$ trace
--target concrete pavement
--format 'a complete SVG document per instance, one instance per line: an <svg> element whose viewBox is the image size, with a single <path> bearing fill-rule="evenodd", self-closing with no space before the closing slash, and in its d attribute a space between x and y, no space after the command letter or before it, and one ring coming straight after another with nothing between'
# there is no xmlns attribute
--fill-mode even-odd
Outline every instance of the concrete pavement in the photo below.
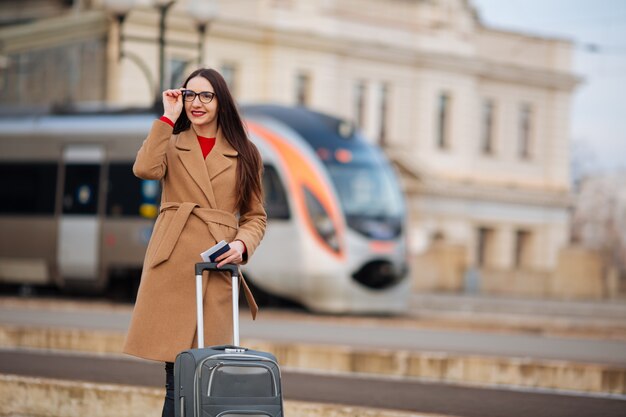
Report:
<svg viewBox="0 0 626 417"><path fill-rule="evenodd" d="M339 374L297 372L283 369L282 382L284 397L288 403L295 401L316 404L329 414L315 414L334 416L337 410L343 410L347 407L357 407L354 416L365 408L378 411L382 417L390 409L417 414L432 413L470 417L498 417L504 414L508 417L585 417L598 414L604 417L622 417L626 407L626 399L604 396L575 396L559 393L463 386L359 374ZM132 360L128 358L59 352L25 351L6 351L0 351L0 372L35 377L53 378L56 382L47 382L51 386L47 403L57 403L59 408L64 404L60 395L64 393L62 380L71 381L75 390L71 398L79 398L77 407L94 407L90 402L98 401L88 389L80 390L81 384L97 383L108 387L108 396L115 392L114 382L120 391L129 387L160 387L163 396L164 371L161 363ZM126 409L117 412L134 413L138 410ZM120 404L111 403L110 407L120 407ZM90 388L98 390L97 385Z"/></svg>
<svg viewBox="0 0 626 417"><path fill-rule="evenodd" d="M541 335L499 331L443 330L425 329L407 319L314 316L298 313L265 312L256 323L244 317L241 324L243 342L246 346L274 352L285 367L300 370L381 375L487 386L508 386L604 393L626 395L626 341L612 340L545 337ZM119 354L131 311L131 307L101 303L84 303L35 300L4 299L0 304L0 345L9 348L56 349Z"/></svg>

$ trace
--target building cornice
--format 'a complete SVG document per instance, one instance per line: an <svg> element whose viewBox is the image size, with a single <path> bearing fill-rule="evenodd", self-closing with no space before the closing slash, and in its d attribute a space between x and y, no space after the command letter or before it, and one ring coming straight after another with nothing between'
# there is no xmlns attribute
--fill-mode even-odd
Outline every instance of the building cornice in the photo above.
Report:
<svg viewBox="0 0 626 417"><path fill-rule="evenodd" d="M449 53L437 53L419 49L392 45L388 43L337 36L332 36L312 31L283 30L250 22L233 19L223 19L213 25L210 36L253 42L267 45L272 44L300 49L320 51L346 57L358 58L413 67L452 72L478 77L482 80L497 81L551 89L571 91L581 82L581 78L571 73L545 70L500 63L496 61L487 60L474 56Z"/></svg>
<svg viewBox="0 0 626 417"><path fill-rule="evenodd" d="M445 179L428 173L420 171L402 157L388 151L388 155L396 167L408 197L433 196L469 200L490 201L494 202L560 208L564 209L572 205L572 196L569 189L526 186L519 184L489 184L482 182Z"/></svg>
<svg viewBox="0 0 626 417"><path fill-rule="evenodd" d="M445 71L478 78L483 81L496 81L557 90L571 91L583 80L579 77L569 72L554 71L503 63L478 57L468 48L466 53L437 53L416 47L406 47L383 41L374 42L370 39L361 39L341 33L325 33L318 31L297 29L290 27L279 27L275 25L230 15L222 15L219 19L212 23L207 35L209 39L220 38L272 46L290 47L295 49L317 51L343 57L368 60L405 66L417 69L430 69L436 71ZM193 26L190 26L188 16L179 11L174 11L168 21L168 36L174 39L195 34ZM132 21L140 26L153 26L155 22L155 14L149 9L139 9L133 14ZM476 30L491 31L478 25ZM546 37L545 41L552 41Z"/></svg>
<svg viewBox="0 0 626 417"><path fill-rule="evenodd" d="M564 190L555 190L541 189L519 186L492 186L471 182L456 182L444 180L427 180L415 184L413 188L416 195L424 195L482 201L489 201L501 203L528 205L566 209L572 205L572 195L568 192Z"/></svg>

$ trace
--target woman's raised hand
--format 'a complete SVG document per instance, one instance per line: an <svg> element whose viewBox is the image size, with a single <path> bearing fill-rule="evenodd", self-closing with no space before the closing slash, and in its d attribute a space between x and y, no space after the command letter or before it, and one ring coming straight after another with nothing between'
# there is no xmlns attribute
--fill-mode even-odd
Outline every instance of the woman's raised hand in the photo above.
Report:
<svg viewBox="0 0 626 417"><path fill-rule="evenodd" d="M174 124L183 110L183 100L182 93L181 89L170 89L166 90L162 93L164 112L164 116L171 120Z"/></svg>

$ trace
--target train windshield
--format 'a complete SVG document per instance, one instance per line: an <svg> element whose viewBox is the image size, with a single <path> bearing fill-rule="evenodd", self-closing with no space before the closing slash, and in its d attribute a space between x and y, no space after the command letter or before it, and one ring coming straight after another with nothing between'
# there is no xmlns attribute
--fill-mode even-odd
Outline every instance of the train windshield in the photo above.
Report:
<svg viewBox="0 0 626 417"><path fill-rule="evenodd" d="M362 161L345 164L333 163L326 164L344 210L349 227L368 237L376 239L392 239L397 237L401 232L404 207L402 196L396 179L390 167L377 161Z"/></svg>

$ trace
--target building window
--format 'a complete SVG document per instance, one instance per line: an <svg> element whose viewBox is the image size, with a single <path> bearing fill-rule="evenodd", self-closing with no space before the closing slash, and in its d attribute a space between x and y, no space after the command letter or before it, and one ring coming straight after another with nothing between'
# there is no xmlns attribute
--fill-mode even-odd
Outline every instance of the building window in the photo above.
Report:
<svg viewBox="0 0 626 417"><path fill-rule="evenodd" d="M235 96L237 95L237 88L238 86L236 81L237 75L237 68L235 64L231 63L223 63L220 68L220 72L226 82L229 89L232 95Z"/></svg>
<svg viewBox="0 0 626 417"><path fill-rule="evenodd" d="M379 137L379 142L381 146L387 145L388 138L387 135L387 121L388 109L389 87L387 83L381 83L379 107L380 116Z"/></svg>
<svg viewBox="0 0 626 417"><path fill-rule="evenodd" d="M488 227L479 227L477 231L477 243L476 262L478 267L482 267L489 266L492 262L492 254L494 243L495 233L493 229Z"/></svg>
<svg viewBox="0 0 626 417"><path fill-rule="evenodd" d="M517 268L528 268L531 264L531 242L532 236L530 231L526 230L517 230L515 235L514 262L514 266Z"/></svg>
<svg viewBox="0 0 626 417"><path fill-rule="evenodd" d="M166 88L177 88L182 86L184 82L184 79L188 62L184 60L175 58L169 60L169 66L168 64L169 72L169 78L167 82Z"/></svg>
<svg viewBox="0 0 626 417"><path fill-rule="evenodd" d="M531 141L532 115L533 117L531 105L527 103L523 103L520 107L519 112L518 153L519 157L523 159L529 159L531 156Z"/></svg>
<svg viewBox="0 0 626 417"><path fill-rule="evenodd" d="M11 58L7 55L0 55L0 91L6 91L8 84L9 71L8 70L11 64Z"/></svg>
<svg viewBox="0 0 626 417"><path fill-rule="evenodd" d="M448 149L450 145L449 140L450 113L451 99L450 95L447 93L440 93L438 100L437 127L437 146L441 149Z"/></svg>
<svg viewBox="0 0 626 417"><path fill-rule="evenodd" d="M355 124L358 128L362 129L364 127L366 90L366 85L364 81L359 81L355 84L354 95L354 118Z"/></svg>
<svg viewBox="0 0 626 417"><path fill-rule="evenodd" d="M296 86L295 90L296 96L296 105L301 106L308 106L309 104L310 89L311 79L309 75L302 72L296 73Z"/></svg>
<svg viewBox="0 0 626 417"><path fill-rule="evenodd" d="M490 155L494 153L494 108L494 104L491 99L487 99L483 101L482 112L482 124L481 145L481 149L483 154Z"/></svg>

